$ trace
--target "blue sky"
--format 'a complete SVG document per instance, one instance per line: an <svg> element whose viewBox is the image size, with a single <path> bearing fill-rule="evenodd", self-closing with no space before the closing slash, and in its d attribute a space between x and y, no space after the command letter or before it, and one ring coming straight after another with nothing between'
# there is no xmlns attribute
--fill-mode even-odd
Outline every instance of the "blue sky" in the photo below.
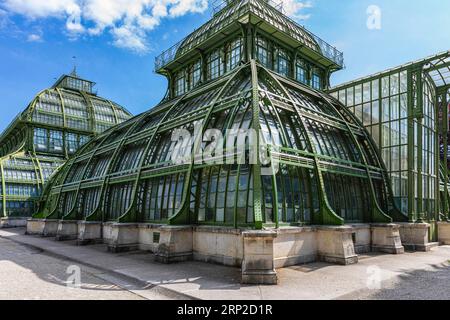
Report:
<svg viewBox="0 0 450 320"><path fill-rule="evenodd" d="M120 103L135 114L148 110L161 100L166 90L166 79L153 73L154 57L175 43L211 17L211 4L201 0L0 0L0 132L4 129L15 116L24 109L37 92L52 85L57 77L70 71L73 66L72 56L76 56L79 75L98 83L96 87L100 95ZM295 0L286 0L286 6L290 14L312 31L345 53L346 69L335 74L332 79L334 85L386 69L407 62L450 49L450 18L450 1L436 0L370 0L312 0L308 2ZM366 11L370 5L377 5L381 10L381 30L369 30L366 25L368 17Z"/></svg>

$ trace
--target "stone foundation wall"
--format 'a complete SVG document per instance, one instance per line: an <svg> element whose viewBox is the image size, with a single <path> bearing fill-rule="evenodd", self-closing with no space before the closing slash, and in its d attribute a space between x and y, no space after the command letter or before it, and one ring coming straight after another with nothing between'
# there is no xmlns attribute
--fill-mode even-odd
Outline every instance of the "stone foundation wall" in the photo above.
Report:
<svg viewBox="0 0 450 320"><path fill-rule="evenodd" d="M154 253L157 261L168 263L192 260L214 263L241 268L243 273L243 283L275 284L277 281L275 269L318 261L323 261L346 265L358 262L358 254L373 251L398 254L404 251L401 240L410 243L426 242L428 229L422 224L355 224L343 226L323 226L287 227L257 231L213 226L174 226L144 223L86 222L29 219L27 225L27 233L44 236L55 236L61 240L76 238L79 245L102 242L106 243L110 252L118 252L136 250L142 250ZM440 241L444 244L450 243L450 223L438 223Z"/></svg>
<svg viewBox="0 0 450 320"><path fill-rule="evenodd" d="M6 218L0 218L0 229L3 228L9 228L26 227L28 218L15 218L10 217Z"/></svg>

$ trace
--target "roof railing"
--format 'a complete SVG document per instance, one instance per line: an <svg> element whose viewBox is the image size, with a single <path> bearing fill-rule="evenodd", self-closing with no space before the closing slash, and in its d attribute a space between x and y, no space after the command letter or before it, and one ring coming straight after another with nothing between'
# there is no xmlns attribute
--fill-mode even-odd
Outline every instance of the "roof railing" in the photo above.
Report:
<svg viewBox="0 0 450 320"><path fill-rule="evenodd" d="M231 3L237 0L214 0L211 5L213 14L214 15L216 14L224 8ZM283 7L283 3L282 1L270 0L261 0L267 3L279 11L283 13L284 13Z"/></svg>
<svg viewBox="0 0 450 320"><path fill-rule="evenodd" d="M328 59L335 63L342 68L344 67L344 57L342 52L305 28L305 27L300 25L292 19L286 15L286 17L289 21L308 34L316 41L319 47L321 52L318 52ZM155 71L160 70L175 60L178 51L188 37L192 36L190 34L168 49L164 51L159 55L155 57ZM213 4L213 10L214 14L218 13L219 11L224 9L231 1L217 0ZM266 0L265 2L275 9L279 11L283 14L283 8L282 4L272 0ZM198 30L197 27L191 34Z"/></svg>

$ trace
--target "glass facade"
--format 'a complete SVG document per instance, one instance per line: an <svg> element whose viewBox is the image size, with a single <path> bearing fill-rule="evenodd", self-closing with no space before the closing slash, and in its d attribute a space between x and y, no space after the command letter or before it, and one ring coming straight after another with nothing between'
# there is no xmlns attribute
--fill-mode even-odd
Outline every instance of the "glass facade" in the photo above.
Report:
<svg viewBox="0 0 450 320"><path fill-rule="evenodd" d="M270 69L285 77L293 78L295 80L311 87L317 90L321 90L325 88L324 78L326 71L315 64L299 56L294 54L295 50L291 50L275 41L269 40L268 37L258 33L255 39L255 47L254 47L256 59L265 67ZM175 76L172 82L174 96L179 96L194 88L201 83L203 78L206 81L212 81L235 69L244 60L244 46L242 37L237 37L231 40L225 41L225 44L208 51L205 56L205 64L206 74L202 77L202 58L193 63L176 71Z"/></svg>
<svg viewBox="0 0 450 320"><path fill-rule="evenodd" d="M437 117L435 86L422 71L414 71L405 67L383 73L331 89L331 94L342 103L348 107L371 134L380 151L390 177L391 185L396 205L402 212L406 216L418 218L420 214L429 219L433 219L437 210L436 206L439 162L437 154L438 137L439 133L436 123Z"/></svg>

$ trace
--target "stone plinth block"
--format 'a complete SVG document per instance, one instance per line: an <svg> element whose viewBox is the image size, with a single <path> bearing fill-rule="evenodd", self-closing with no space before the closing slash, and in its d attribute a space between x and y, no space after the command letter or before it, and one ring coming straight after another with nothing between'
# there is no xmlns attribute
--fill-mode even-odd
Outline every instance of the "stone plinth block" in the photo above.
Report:
<svg viewBox="0 0 450 320"><path fill-rule="evenodd" d="M236 267L241 267L243 259L243 241L242 230L219 226L195 226L193 234L193 260Z"/></svg>
<svg viewBox="0 0 450 320"><path fill-rule="evenodd" d="M317 229L317 234L318 256L319 260L326 262L344 265L354 264L358 262L358 257L355 251L354 244L352 239L353 229L347 226L319 226Z"/></svg>
<svg viewBox="0 0 450 320"><path fill-rule="evenodd" d="M438 240L440 244L445 245L450 245L450 222L438 222Z"/></svg>
<svg viewBox="0 0 450 320"><path fill-rule="evenodd" d="M6 217L8 218L0 218L0 228L9 228L26 227L27 225L27 219L29 218L19 218L21 217L16 218L10 217Z"/></svg>
<svg viewBox="0 0 450 320"><path fill-rule="evenodd" d="M371 224L371 231L372 251L388 253L395 254L400 254L404 253L404 248L402 244L399 231L400 227L398 224L394 224Z"/></svg>
<svg viewBox="0 0 450 320"><path fill-rule="evenodd" d="M277 236L274 240L274 265L276 269L286 267L313 262L317 261L317 251L316 232L314 228L310 227L283 227L273 231L277 232Z"/></svg>
<svg viewBox="0 0 450 320"><path fill-rule="evenodd" d="M66 220L60 220L58 224L56 236L56 240L59 241L75 240L78 236L78 221Z"/></svg>
<svg viewBox="0 0 450 320"><path fill-rule="evenodd" d="M153 234L153 241L155 245L155 260L164 263L182 262L183 261L191 260L193 256L193 230L192 226L160 226L157 231L160 234Z"/></svg>
<svg viewBox="0 0 450 320"><path fill-rule="evenodd" d="M103 242L102 233L102 222L78 221L78 230L77 245L84 245L101 243Z"/></svg>
<svg viewBox="0 0 450 320"><path fill-rule="evenodd" d="M108 246L108 251L116 253L120 252L131 251L137 250L139 246L139 229L137 223L120 223L110 222L104 224L103 227L104 239Z"/></svg>
<svg viewBox="0 0 450 320"><path fill-rule="evenodd" d="M438 243L429 242L429 236L430 224L426 223L398 223L400 227L399 231L400 231L401 242L404 247L408 250L419 251L428 251L432 248L438 245Z"/></svg>
<svg viewBox="0 0 450 320"><path fill-rule="evenodd" d="M263 284L272 285L277 284L277 274L274 268L274 240L277 235L275 231L243 231L244 247L244 254L242 266L242 283L247 284Z"/></svg>
<svg viewBox="0 0 450 320"><path fill-rule="evenodd" d="M45 237L55 237L57 232L59 220L47 219L28 219L27 222L27 229L26 234L31 235L39 235Z"/></svg>

